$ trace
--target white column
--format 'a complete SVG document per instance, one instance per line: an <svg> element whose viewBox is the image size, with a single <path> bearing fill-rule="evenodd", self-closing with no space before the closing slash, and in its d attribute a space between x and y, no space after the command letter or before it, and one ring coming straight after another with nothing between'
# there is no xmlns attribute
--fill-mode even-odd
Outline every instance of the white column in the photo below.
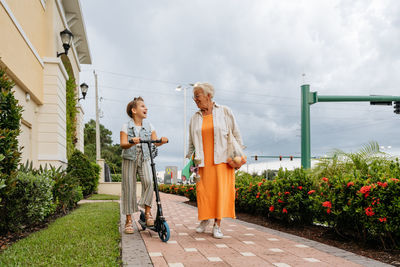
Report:
<svg viewBox="0 0 400 267"><path fill-rule="evenodd" d="M38 108L38 159L38 163L42 165L48 163L54 166L67 165L66 134L66 80L68 79L68 75L60 59L58 58L44 58L44 82L43 86L44 98L43 105Z"/></svg>

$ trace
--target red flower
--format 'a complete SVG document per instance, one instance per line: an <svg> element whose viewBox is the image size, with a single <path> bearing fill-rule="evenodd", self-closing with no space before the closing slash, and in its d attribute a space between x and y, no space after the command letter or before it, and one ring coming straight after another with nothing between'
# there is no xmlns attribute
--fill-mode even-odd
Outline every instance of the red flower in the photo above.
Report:
<svg viewBox="0 0 400 267"><path fill-rule="evenodd" d="M328 178L324 177L322 179L323 181L328 182L330 180Z"/></svg>
<svg viewBox="0 0 400 267"><path fill-rule="evenodd" d="M286 190L285 195L289 195L291 193L287 191Z"/></svg>
<svg viewBox="0 0 400 267"><path fill-rule="evenodd" d="M281 196L281 192L278 192L278 196Z"/></svg>
<svg viewBox="0 0 400 267"><path fill-rule="evenodd" d="M327 211L328 215L329 214L331 213L331 209L328 208Z"/></svg>
<svg viewBox="0 0 400 267"><path fill-rule="evenodd" d="M332 208L332 205L330 201L326 201L322 203L322 206L329 208Z"/></svg>
<svg viewBox="0 0 400 267"><path fill-rule="evenodd" d="M364 196L366 199L369 195L371 188L371 186L364 186L357 192L364 194Z"/></svg>
<svg viewBox="0 0 400 267"><path fill-rule="evenodd" d="M278 199L278 203L283 203L285 202L280 199Z"/></svg>
<svg viewBox="0 0 400 267"><path fill-rule="evenodd" d="M399 179L395 178L390 178L391 180L397 183L398 181L399 183Z"/></svg>
<svg viewBox="0 0 400 267"><path fill-rule="evenodd" d="M378 185L384 188L385 188L389 185L388 184L387 182L381 183L383 182L377 182Z"/></svg>
<svg viewBox="0 0 400 267"><path fill-rule="evenodd" d="M382 222L386 222L387 221L386 217L382 218L378 218L379 221Z"/></svg>
<svg viewBox="0 0 400 267"><path fill-rule="evenodd" d="M258 192L256 196L256 198L259 198L260 196L260 192Z"/></svg>
<svg viewBox="0 0 400 267"><path fill-rule="evenodd" d="M269 211L272 212L274 211L274 206L270 206Z"/></svg>
<svg viewBox="0 0 400 267"><path fill-rule="evenodd" d="M194 190L194 188L192 187L188 188L191 190Z"/></svg>
<svg viewBox="0 0 400 267"><path fill-rule="evenodd" d="M317 191L313 190L310 190L308 193L308 195L310 195L314 193L315 192Z"/></svg>
<svg viewBox="0 0 400 267"><path fill-rule="evenodd" d="M354 182L348 182L347 185L347 187L354 186Z"/></svg>
<svg viewBox="0 0 400 267"><path fill-rule="evenodd" d="M373 207L367 207L365 210L366 215L369 216L373 216L375 214L372 208Z"/></svg>
<svg viewBox="0 0 400 267"><path fill-rule="evenodd" d="M298 186L298 189L301 190L302 190L303 187L302 186Z"/></svg>
<svg viewBox="0 0 400 267"><path fill-rule="evenodd" d="M258 186L261 186L263 182L259 182L261 183L258 183Z"/></svg>
<svg viewBox="0 0 400 267"><path fill-rule="evenodd" d="M285 208L283 208L282 213L288 213L287 209Z"/></svg>

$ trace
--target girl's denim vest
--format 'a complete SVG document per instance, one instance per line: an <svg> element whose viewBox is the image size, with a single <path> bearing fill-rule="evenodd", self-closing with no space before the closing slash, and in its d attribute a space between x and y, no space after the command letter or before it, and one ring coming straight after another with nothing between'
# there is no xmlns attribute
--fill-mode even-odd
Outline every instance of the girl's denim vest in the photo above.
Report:
<svg viewBox="0 0 400 267"><path fill-rule="evenodd" d="M150 124L147 122L143 121L141 131L140 129L139 135L135 134L135 127L134 123L131 119L128 123L128 140L132 139L134 137L139 137L143 140L150 140L151 138L151 131ZM122 149L122 157L125 159L132 160L136 160L136 157L137 149L136 145L134 145L128 149ZM148 145L143 143L141 146L142 151L144 160L149 160L150 158L150 154L149 150Z"/></svg>

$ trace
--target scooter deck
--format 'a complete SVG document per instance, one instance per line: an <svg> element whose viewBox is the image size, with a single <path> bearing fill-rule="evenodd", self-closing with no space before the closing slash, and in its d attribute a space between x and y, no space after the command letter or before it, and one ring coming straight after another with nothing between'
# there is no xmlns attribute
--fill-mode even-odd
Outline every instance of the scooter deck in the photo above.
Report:
<svg viewBox="0 0 400 267"><path fill-rule="evenodd" d="M153 231L157 232L157 228L156 230L155 226L147 226L146 223L140 220L138 220L138 221L142 228L142 230L148 229Z"/></svg>

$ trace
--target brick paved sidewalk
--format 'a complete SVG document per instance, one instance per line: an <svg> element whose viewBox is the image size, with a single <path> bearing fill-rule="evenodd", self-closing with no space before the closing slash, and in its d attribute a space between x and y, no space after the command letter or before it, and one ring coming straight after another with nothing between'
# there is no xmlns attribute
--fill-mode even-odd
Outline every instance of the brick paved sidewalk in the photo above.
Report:
<svg viewBox="0 0 400 267"><path fill-rule="evenodd" d="M197 216L197 208L182 203L188 199L179 196L161 193L163 210L170 228L171 234L170 240L166 243L162 242L156 232L145 230L140 233L152 262L154 266L247 266L277 266L281 267L290 266L390 266L385 264L342 250L313 241L263 227L238 220L230 219L223 219L221 226L224 235L224 239L214 239L211 234L212 228L210 223L205 233L196 233L195 229L198 225ZM135 219L138 220L138 214L135 214ZM151 213L156 214L155 208ZM124 252L124 244L121 248Z"/></svg>

